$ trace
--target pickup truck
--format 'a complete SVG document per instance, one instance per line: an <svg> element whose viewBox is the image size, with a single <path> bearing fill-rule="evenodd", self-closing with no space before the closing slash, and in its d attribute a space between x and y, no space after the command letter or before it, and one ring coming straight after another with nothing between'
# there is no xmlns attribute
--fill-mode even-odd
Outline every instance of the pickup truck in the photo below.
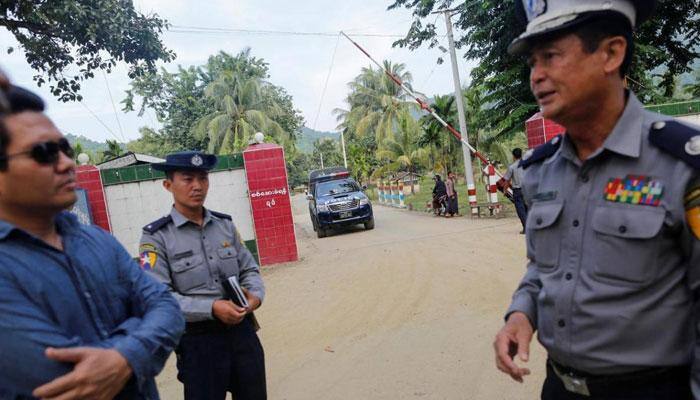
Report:
<svg viewBox="0 0 700 400"><path fill-rule="evenodd" d="M320 239L327 236L329 230L334 228L359 224L363 224L365 229L370 230L374 228L374 220L371 202L357 182L351 178L348 170L340 167L333 167L312 171L309 175L309 189L307 195L310 216L313 227Z"/></svg>

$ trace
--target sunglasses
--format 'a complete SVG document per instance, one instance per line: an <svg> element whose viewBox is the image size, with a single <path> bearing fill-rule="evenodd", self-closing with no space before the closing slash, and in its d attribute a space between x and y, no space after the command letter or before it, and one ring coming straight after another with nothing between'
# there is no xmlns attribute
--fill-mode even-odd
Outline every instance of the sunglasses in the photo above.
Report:
<svg viewBox="0 0 700 400"><path fill-rule="evenodd" d="M9 155L0 157L0 160L5 161L18 156L28 156L38 163L44 165L55 164L59 158L59 152L61 152L71 159L74 157L74 151L67 139L62 138L57 141L49 141L35 144L30 150Z"/></svg>

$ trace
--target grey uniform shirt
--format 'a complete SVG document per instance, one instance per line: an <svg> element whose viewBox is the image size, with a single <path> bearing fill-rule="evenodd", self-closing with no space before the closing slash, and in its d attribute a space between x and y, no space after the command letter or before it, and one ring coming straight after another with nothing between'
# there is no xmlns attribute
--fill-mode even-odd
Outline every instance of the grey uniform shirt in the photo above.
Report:
<svg viewBox="0 0 700 400"><path fill-rule="evenodd" d="M630 93L623 115L602 147L584 162L580 161L570 140L565 135L560 147L554 155L527 168L523 184L524 197L530 209L527 221L527 271L514 295L508 312L523 311L538 330L538 338L552 359L570 367L596 374L624 373L649 367L689 364L693 360L695 321L692 289L700 287L700 242L690 229L685 217L684 194L700 183L698 172L688 164L652 145L648 139L651 124L659 119L659 115L645 111L639 101ZM635 204L638 198L625 199L613 193L627 182L639 184L633 192L645 187L663 190L656 205Z"/></svg>
<svg viewBox="0 0 700 400"><path fill-rule="evenodd" d="M153 233L144 231L140 243L141 258L149 257L153 264L148 271L169 288L178 302L187 322L193 322L213 319L212 312L213 301L224 298L224 291L220 276L237 276L241 285L262 301L265 294L264 284L261 278L258 265L252 255L243 244L233 222L229 219L216 216L206 209L202 227L191 222L174 208L170 212L171 221Z"/></svg>
<svg viewBox="0 0 700 400"><path fill-rule="evenodd" d="M522 187L523 177L525 172L523 168L519 166L521 160L517 160L509 166L507 171L503 178L507 181L510 181L511 187L515 189L521 189Z"/></svg>

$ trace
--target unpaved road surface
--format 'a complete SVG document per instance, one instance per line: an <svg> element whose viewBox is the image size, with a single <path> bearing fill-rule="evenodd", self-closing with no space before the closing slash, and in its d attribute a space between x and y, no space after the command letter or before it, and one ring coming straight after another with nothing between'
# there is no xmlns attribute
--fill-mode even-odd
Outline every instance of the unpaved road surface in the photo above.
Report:
<svg viewBox="0 0 700 400"><path fill-rule="evenodd" d="M492 345L493 337L502 325L503 313L525 268L524 236L518 234L520 227L516 218L471 220L467 218L444 219L375 205L376 229L365 232L360 226L319 240L312 231L305 199L296 195L293 199L297 237L301 260L295 263L265 267L263 273L267 288L267 299L257 315L262 327L259 333L266 353L268 391L270 400L401 399L465 399L486 400L538 398L544 374L545 353L538 343L533 342L530 366L534 373L519 385L495 369ZM182 388L176 377L173 357L158 379L161 396L165 400L182 398Z"/></svg>

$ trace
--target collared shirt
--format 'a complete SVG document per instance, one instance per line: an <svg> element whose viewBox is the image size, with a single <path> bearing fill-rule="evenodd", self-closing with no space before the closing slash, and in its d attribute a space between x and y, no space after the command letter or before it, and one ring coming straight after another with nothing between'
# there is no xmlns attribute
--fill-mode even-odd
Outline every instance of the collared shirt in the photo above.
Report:
<svg viewBox="0 0 700 400"><path fill-rule="evenodd" d="M118 398L141 399L157 399L158 395L154 379L177 343L185 325L176 302L163 285L144 273L114 237L99 228L80 224L72 213L62 212L56 219L57 228L62 238L64 251L60 251L11 224L0 220L0 343L0 398L29 398L35 388L71 371L74 366L49 360L44 354L46 347L64 348L83 346L115 349L124 356L133 370L134 376Z"/></svg>
<svg viewBox="0 0 700 400"><path fill-rule="evenodd" d="M523 168L519 166L521 160L517 160L509 166L507 171L503 178L507 181L510 181L511 187L515 189L520 189L522 186L523 177L525 172Z"/></svg>
<svg viewBox="0 0 700 400"><path fill-rule="evenodd" d="M453 179L448 177L445 181L446 193L449 197L452 197L455 193L455 183Z"/></svg>
<svg viewBox="0 0 700 400"><path fill-rule="evenodd" d="M191 222L173 207L170 214L171 221L166 225L152 234L144 231L140 244L140 254L155 254L155 260L149 271L169 288L179 303L186 320L190 322L212 320L212 306L214 301L226 297L221 278L236 275L242 287L263 301L265 293L264 286L257 263L250 252L245 246L232 221L215 215L206 209L202 226Z"/></svg>
<svg viewBox="0 0 700 400"><path fill-rule="evenodd" d="M531 165L526 171L523 186L524 197L530 208L526 226L527 255L529 260L526 274L515 294L509 312L523 311L538 330L538 338L554 360L570 367L596 374L625 373L649 367L683 365L693 361L694 335L693 289L700 287L700 240L693 235L686 220L683 201L685 193L698 183L698 170L653 146L648 139L651 124L661 116L645 111L634 95L630 94L624 112L601 148L584 161L580 161L571 140L566 135L557 153L542 162ZM645 190L647 205L640 201Z"/></svg>

